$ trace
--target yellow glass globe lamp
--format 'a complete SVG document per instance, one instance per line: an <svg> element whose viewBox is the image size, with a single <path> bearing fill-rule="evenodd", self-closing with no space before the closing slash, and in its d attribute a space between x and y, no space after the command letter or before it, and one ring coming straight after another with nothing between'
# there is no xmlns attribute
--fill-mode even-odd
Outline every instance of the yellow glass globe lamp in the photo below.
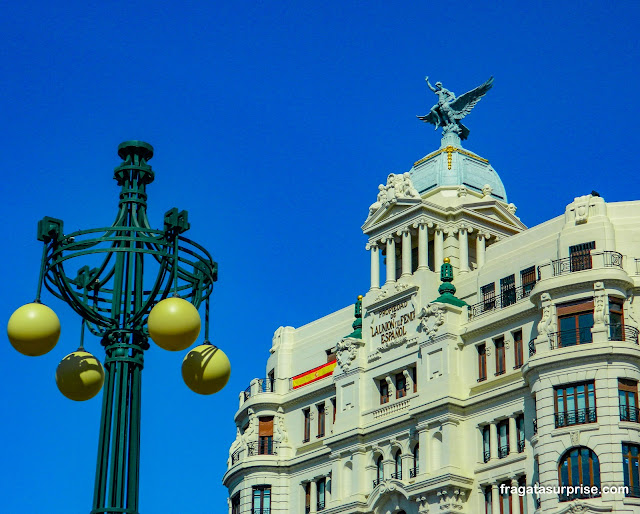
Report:
<svg viewBox="0 0 640 514"><path fill-rule="evenodd" d="M185 384L193 391L199 394L206 395L214 394L219 391L225 386L229 379L231 371L230 363L228 358L222 350L210 344L202 344L190 350L183 360L182 369L182 374Z"/></svg>
<svg viewBox="0 0 640 514"><path fill-rule="evenodd" d="M19 352L28 356L39 356L47 353L54 348L59 338L61 329L59 319L52 309L40 303L29 303L17 309L11 316L8 322L7 329L8 338L13 347Z"/></svg>
<svg viewBox="0 0 640 514"><path fill-rule="evenodd" d="M197 309L189 302L176 296L159 301L152 309L147 320L149 335L156 344L165 350L174 351L183 351L195 342L200 332L201 322Z"/></svg>
<svg viewBox="0 0 640 514"><path fill-rule="evenodd" d="M55 377L58 388L63 395L68 398L75 401L86 401L96 396L101 389L104 382L104 370L99 360L90 353L86 352L81 348L63 358L56 371Z"/></svg>

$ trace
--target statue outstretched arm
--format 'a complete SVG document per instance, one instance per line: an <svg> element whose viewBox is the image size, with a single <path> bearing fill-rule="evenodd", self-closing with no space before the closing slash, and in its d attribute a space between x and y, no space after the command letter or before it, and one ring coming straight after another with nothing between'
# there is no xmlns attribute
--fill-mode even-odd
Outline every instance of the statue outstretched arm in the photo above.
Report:
<svg viewBox="0 0 640 514"><path fill-rule="evenodd" d="M435 93L436 93L436 89L429 83L429 79L428 75L425 79L426 82L430 90L431 90Z"/></svg>

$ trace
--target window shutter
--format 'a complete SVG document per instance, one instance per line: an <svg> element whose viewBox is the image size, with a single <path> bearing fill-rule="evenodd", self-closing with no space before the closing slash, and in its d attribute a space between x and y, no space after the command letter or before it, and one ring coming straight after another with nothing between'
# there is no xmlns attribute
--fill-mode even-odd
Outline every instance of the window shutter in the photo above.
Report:
<svg viewBox="0 0 640 514"><path fill-rule="evenodd" d="M261 417L259 420L259 436L273 436L273 416L268 417Z"/></svg>

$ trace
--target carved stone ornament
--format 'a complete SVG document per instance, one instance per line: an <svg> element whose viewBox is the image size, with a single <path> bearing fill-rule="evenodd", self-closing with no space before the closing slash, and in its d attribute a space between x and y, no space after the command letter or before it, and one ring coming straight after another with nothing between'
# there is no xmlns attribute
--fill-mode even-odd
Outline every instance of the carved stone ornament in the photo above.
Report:
<svg viewBox="0 0 640 514"><path fill-rule="evenodd" d="M575 431L570 432L570 437L572 446L575 446L579 445L580 441L580 431L577 430Z"/></svg>
<svg viewBox="0 0 640 514"><path fill-rule="evenodd" d="M369 207L369 217L382 207L390 204L395 203L399 200L410 199L420 199L419 193L413 184L410 177L410 173L407 172L403 174L396 174L392 173L388 175L387 184L378 186L379 192L377 196L377 200Z"/></svg>
<svg viewBox="0 0 640 514"><path fill-rule="evenodd" d="M288 435L285 426L285 422L284 411L282 407L279 407L276 414L275 418L276 418L274 425L274 440L279 442L286 443L288 440Z"/></svg>
<svg viewBox="0 0 640 514"><path fill-rule="evenodd" d="M517 208L514 203L509 203L507 207L507 210L514 216L517 209Z"/></svg>
<svg viewBox="0 0 640 514"><path fill-rule="evenodd" d="M588 222L589 212L589 205L592 195L585 195L574 199L575 221L576 224L582 224Z"/></svg>
<svg viewBox="0 0 640 514"><path fill-rule="evenodd" d="M391 294L396 294L394 293L400 292L410 287L411 285L397 282L392 286L383 288L376 298L376 301L385 298Z"/></svg>
<svg viewBox="0 0 640 514"><path fill-rule="evenodd" d="M457 189L457 196L460 197L466 197L468 193L468 192L466 187L461 185Z"/></svg>
<svg viewBox="0 0 640 514"><path fill-rule="evenodd" d="M427 339L432 340L435 336L440 327L444 324L445 314L445 309L443 306L435 304L430 304L427 306L422 308L417 317L420 319L419 328L427 337Z"/></svg>
<svg viewBox="0 0 640 514"><path fill-rule="evenodd" d="M491 195L493 191L493 189L489 184L485 184L482 188L482 193L483 197L487 197Z"/></svg>
<svg viewBox="0 0 640 514"><path fill-rule="evenodd" d="M429 510L428 500L426 496L423 496L415 498L415 500L418 505L418 514L426 514L430 511Z"/></svg>
<svg viewBox="0 0 640 514"><path fill-rule="evenodd" d="M548 293L544 293L541 295L542 311L542 315L541 320L538 324L537 329L539 335L547 336L551 332L553 332L553 308L551 302L551 298Z"/></svg>
<svg viewBox="0 0 640 514"><path fill-rule="evenodd" d="M336 344L336 360L343 372L349 370L352 363L356 358L358 350L361 346L365 346L362 340L354 338L344 338Z"/></svg>
<svg viewBox="0 0 640 514"><path fill-rule="evenodd" d="M440 500L439 505L441 510L447 510L451 511L453 510L462 511L464 508L464 503L467 496L467 492L459 488L452 487L448 487L436 493Z"/></svg>
<svg viewBox="0 0 640 514"><path fill-rule="evenodd" d="M607 314L606 310L607 300L606 293L603 282L596 282L594 285L594 325L603 324L607 322L606 318Z"/></svg>

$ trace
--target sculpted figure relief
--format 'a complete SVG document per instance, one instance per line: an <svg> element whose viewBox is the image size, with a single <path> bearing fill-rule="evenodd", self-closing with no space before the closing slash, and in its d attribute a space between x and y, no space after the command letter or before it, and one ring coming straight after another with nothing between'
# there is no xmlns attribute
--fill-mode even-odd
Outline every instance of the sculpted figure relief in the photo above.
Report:
<svg viewBox="0 0 640 514"><path fill-rule="evenodd" d="M419 199L420 195L416 188L414 187L410 177L410 173L407 172L403 174L399 174L389 173L386 186L381 184L378 187L379 191L376 202L369 207L369 216L385 205L395 202L400 199Z"/></svg>
<svg viewBox="0 0 640 514"><path fill-rule="evenodd" d="M427 86L438 96L438 103L431 108L430 113L424 116L417 116L420 120L435 125L436 131L439 127L443 127L443 135L453 131L463 140L467 139L470 130L462 124L460 120L470 113L473 108L488 91L493 86L493 77L489 78L486 82L472 90L456 98L455 94L443 86L441 82L436 82L435 87L429 83L429 77L426 77Z"/></svg>

